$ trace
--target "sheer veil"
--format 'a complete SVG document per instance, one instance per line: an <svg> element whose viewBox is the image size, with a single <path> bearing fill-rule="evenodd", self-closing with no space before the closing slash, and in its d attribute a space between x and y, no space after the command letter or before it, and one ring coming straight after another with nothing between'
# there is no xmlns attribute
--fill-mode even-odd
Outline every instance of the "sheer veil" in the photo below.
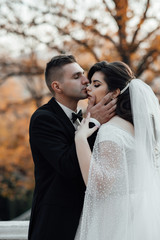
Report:
<svg viewBox="0 0 160 240"><path fill-rule="evenodd" d="M160 109L158 101L151 88L145 83L138 79L133 79L130 83L129 87L130 95L131 105L133 116L134 127L135 135L135 148L136 152L135 159L135 164L133 178L134 176L134 186L136 194L136 199L135 199L141 208L138 215L137 213L135 204L133 210L136 217L134 223L134 227L136 233L139 234L139 230L140 231L144 230L146 237L145 239L152 239L156 240L160 239ZM139 228L143 226L140 230Z"/></svg>
<svg viewBox="0 0 160 240"><path fill-rule="evenodd" d="M143 240L160 240L160 108L158 100L149 86L139 79L133 79L129 84L129 89L134 128L134 136L123 130L119 127L115 126L109 122L101 126L98 132L93 151L92 156L87 187L82 215L75 239L78 240Z"/></svg>

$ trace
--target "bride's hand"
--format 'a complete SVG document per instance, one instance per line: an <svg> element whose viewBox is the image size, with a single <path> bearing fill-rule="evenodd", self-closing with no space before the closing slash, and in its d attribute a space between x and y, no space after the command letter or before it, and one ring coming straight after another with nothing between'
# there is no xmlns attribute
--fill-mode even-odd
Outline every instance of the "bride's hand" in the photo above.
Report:
<svg viewBox="0 0 160 240"><path fill-rule="evenodd" d="M75 138L82 138L86 139L94 133L98 128L99 127L95 126L91 128L89 128L90 114L89 112L87 116L87 117L82 120L80 126L78 126L77 131L75 133Z"/></svg>

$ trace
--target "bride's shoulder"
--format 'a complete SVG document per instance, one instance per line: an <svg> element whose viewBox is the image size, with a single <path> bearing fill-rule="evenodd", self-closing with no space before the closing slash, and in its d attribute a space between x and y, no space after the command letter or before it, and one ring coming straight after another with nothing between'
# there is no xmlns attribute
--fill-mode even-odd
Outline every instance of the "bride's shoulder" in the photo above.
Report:
<svg viewBox="0 0 160 240"><path fill-rule="evenodd" d="M105 135L107 131L109 135L112 133L112 135L119 135L117 134L124 135L121 133L132 135L130 136L134 137L134 128L132 124L128 121L127 121L124 119L118 116L114 116L111 120L106 123L102 125L101 126L101 133L105 133Z"/></svg>

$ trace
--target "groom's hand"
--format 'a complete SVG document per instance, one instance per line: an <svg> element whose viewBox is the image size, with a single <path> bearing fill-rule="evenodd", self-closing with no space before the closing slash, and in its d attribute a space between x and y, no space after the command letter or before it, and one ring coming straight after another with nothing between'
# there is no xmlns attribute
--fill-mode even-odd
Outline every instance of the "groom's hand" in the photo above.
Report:
<svg viewBox="0 0 160 240"><path fill-rule="evenodd" d="M90 112L92 118L94 118L102 124L108 122L115 114L115 110L117 106L116 104L117 100L117 99L111 100L112 93L108 93L100 102L95 105L95 96L90 98L88 102L87 113Z"/></svg>

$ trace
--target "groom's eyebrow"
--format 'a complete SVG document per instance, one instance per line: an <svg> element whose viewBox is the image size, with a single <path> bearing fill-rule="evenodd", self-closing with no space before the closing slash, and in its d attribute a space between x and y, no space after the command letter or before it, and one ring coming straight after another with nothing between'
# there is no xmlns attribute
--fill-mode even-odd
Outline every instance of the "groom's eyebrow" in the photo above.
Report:
<svg viewBox="0 0 160 240"><path fill-rule="evenodd" d="M77 71L79 72L75 72L72 76L73 77L77 75L85 74L84 73L84 71Z"/></svg>

